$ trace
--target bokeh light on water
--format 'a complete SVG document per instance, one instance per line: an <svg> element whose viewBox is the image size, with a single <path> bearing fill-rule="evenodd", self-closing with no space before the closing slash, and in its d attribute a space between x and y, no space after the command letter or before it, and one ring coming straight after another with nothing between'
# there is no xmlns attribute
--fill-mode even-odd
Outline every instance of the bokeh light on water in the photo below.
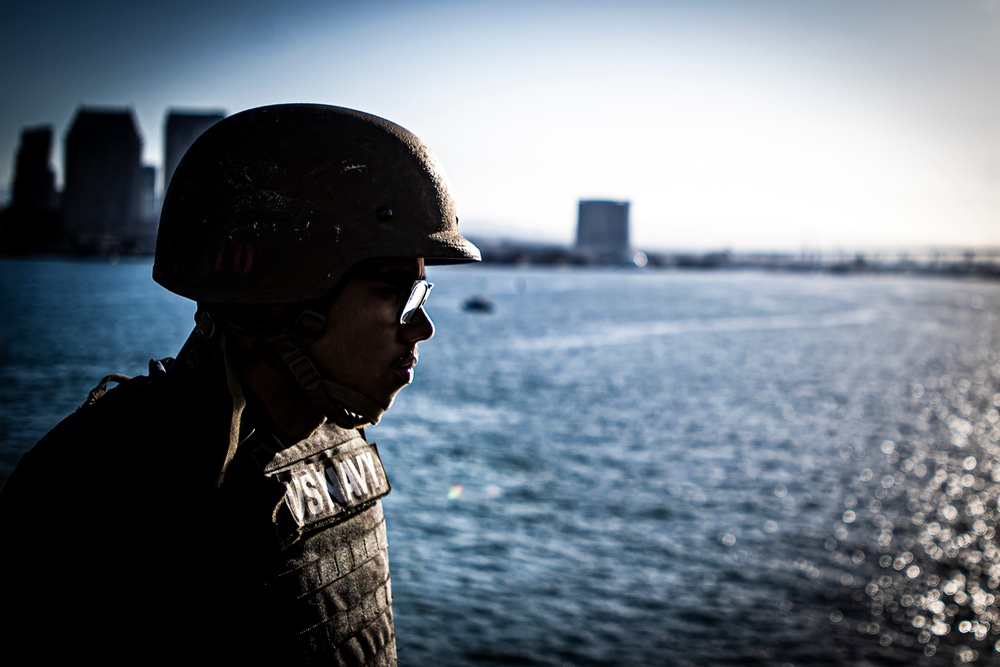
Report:
<svg viewBox="0 0 1000 667"><path fill-rule="evenodd" d="M882 441L872 466L863 468L845 503L842 526L837 528L836 539L857 551L837 550L833 562L854 566L859 580L864 582L863 600L872 617L861 629L877 636L882 644L919 645L927 657L944 650L957 663L995 661L1000 650L1000 550L997 532L1000 491L1000 360L996 338L986 338L983 345L963 350L952 349L934 375L910 383L910 403L918 419L912 424L901 424L895 439ZM993 327L983 334L997 336L996 321Z"/></svg>
<svg viewBox="0 0 1000 667"><path fill-rule="evenodd" d="M463 533L460 553L400 554L404 626L424 638L402 642L411 656L452 655L452 649L477 635L477 660L488 664L851 665L935 665L945 661L997 662L994 592L985 562L995 559L997 437L994 398L998 390L1000 285L942 281L749 275L641 275L485 270L457 284L439 280L440 337L427 346L424 393L412 396L390 424L394 434L426 432L416 440L452 439L452 455L437 462L464 484L463 500L444 521ZM420 591L442 560L482 569L485 579L466 580L478 602L477 620L453 618L441 608L419 602L421 622L405 612L407 591ZM478 289L496 298L497 316L478 319L447 308L449 299ZM452 618L451 640L429 638L435 618ZM398 452L410 472L424 468L428 458L410 449ZM442 517L426 516L426 527L440 525Z"/></svg>

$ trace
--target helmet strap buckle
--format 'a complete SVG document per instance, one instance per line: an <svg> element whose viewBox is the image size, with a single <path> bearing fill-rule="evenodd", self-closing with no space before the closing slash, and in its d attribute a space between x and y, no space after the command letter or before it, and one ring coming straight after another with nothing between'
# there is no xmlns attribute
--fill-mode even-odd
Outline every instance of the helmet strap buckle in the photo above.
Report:
<svg viewBox="0 0 1000 667"><path fill-rule="evenodd" d="M320 338L325 330L326 322L326 316L314 310L304 308L299 314L290 327L290 334L299 336L311 342Z"/></svg>
<svg viewBox="0 0 1000 667"><path fill-rule="evenodd" d="M289 339L271 341L274 350L278 353L297 382L307 393L315 406L329 419L343 428L354 429L377 424L387 407L379 405L358 392L332 381L323 379L310 358Z"/></svg>
<svg viewBox="0 0 1000 667"><path fill-rule="evenodd" d="M212 340L217 332L217 326L214 320L208 311L200 307L196 315L196 330L207 340Z"/></svg>

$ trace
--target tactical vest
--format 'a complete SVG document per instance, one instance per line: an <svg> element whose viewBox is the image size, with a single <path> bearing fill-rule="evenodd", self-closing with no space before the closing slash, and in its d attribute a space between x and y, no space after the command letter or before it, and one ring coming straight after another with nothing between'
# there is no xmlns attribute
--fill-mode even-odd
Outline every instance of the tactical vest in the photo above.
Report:
<svg viewBox="0 0 1000 667"><path fill-rule="evenodd" d="M245 465L236 480L228 474L222 490L229 495L230 517L234 511L256 513L254 540L272 541L270 545L246 544L246 549L273 554L264 564L265 573L254 606L270 620L265 627L274 655L295 662L322 660L335 665L396 665L396 653L385 521L380 500L391 490L375 445L366 441L362 431L344 429L327 423L306 440L282 449L272 435L255 433L240 446L255 465ZM270 508L267 518L269 537L263 539L263 509ZM232 481L235 491L225 491ZM256 472L254 481L245 477Z"/></svg>

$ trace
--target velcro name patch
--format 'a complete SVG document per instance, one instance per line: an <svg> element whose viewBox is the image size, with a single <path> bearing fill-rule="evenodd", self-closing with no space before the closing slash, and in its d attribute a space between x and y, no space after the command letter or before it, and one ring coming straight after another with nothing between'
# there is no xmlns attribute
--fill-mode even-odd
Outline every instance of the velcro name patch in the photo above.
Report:
<svg viewBox="0 0 1000 667"><path fill-rule="evenodd" d="M284 484L285 494L274 516L280 532L292 531L301 534L319 526L342 520L388 494L390 487L376 445L358 437L266 472Z"/></svg>

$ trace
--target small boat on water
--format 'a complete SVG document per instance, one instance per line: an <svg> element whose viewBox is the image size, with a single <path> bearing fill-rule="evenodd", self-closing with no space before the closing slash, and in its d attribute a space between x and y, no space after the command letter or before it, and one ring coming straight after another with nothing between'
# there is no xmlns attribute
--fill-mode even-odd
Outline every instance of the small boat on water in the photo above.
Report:
<svg viewBox="0 0 1000 667"><path fill-rule="evenodd" d="M462 309L468 312L491 313L494 307L493 303L485 297L480 295L470 297L464 301Z"/></svg>

